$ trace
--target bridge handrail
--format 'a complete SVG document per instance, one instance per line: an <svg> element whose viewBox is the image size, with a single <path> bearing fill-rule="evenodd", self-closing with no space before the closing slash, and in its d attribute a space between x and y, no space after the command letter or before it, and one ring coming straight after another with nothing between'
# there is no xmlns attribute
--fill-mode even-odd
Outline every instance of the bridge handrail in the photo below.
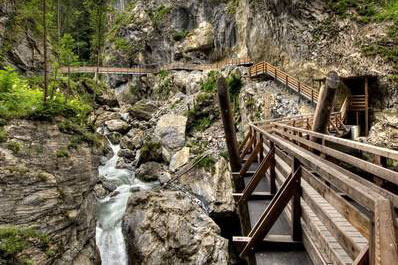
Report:
<svg viewBox="0 0 398 265"><path fill-rule="evenodd" d="M276 79L290 88L294 90L312 102L317 103L319 96L319 91L309 86L295 78L273 65L267 62L263 61L256 64L251 67L249 72L251 77L255 77L262 74L267 74Z"/></svg>
<svg viewBox="0 0 398 265"><path fill-rule="evenodd" d="M368 246L361 251L356 250L350 254L357 253L353 264L363 264L358 261L366 260L366 256L375 257L375 264L388 265L397 261L398 255L397 243L398 227L391 207L391 203L398 209L398 196L389 192L378 186L372 185L361 177L342 168L338 164L330 162L311 152L307 148L332 156L338 152L325 152L325 140L342 145L361 150L374 154L385 156L394 159L398 159L398 152L384 148L356 142L318 133L308 130L297 128L273 121L274 128L266 129L257 124L250 123L249 139L247 143L254 143L258 141L252 139L258 137L267 141L268 148L277 145L277 154L282 158L281 153L286 153L290 156L281 160L296 158L305 167L303 178L306 183L301 186L310 184L316 191L322 190L322 179L348 195L352 199L371 213L370 218L364 216L357 219L351 219L355 214L349 217L348 213L343 212L349 209L343 208L336 208L350 223L362 220L369 225L366 229L366 233L369 240ZM398 181L398 173L385 168L381 169L376 165L367 165L366 171L370 169L373 174L380 177L384 176L386 172L394 175ZM311 136L322 139L322 145L306 139ZM335 156L338 160L347 162L347 157L355 157L347 154L343 157ZM361 210L355 206L349 206L359 215ZM329 189L332 194L328 195L336 198L337 191ZM306 203L313 211L316 206ZM307 203L308 194L302 198ZM331 205L339 205L335 200ZM327 197L321 192L322 196L328 201ZM351 223L355 227L360 223ZM318 177L310 172L317 172ZM381 171L374 171L375 167ZM342 237L351 237L346 234Z"/></svg>

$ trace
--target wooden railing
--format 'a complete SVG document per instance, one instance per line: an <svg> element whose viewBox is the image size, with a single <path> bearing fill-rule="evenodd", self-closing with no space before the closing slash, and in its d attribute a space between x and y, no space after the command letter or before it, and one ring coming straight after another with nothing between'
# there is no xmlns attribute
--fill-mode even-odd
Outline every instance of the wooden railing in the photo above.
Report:
<svg viewBox="0 0 398 265"><path fill-rule="evenodd" d="M227 59L216 63L210 64L201 64L179 63L160 65L137 66L129 68L113 67L98 67L93 66L89 67L61 67L60 70L61 73L91 73L112 74L118 74L139 75L157 73L162 70L195 70L199 71L210 70L222 69L229 66L249 65L253 64L250 58L241 58L239 59Z"/></svg>
<svg viewBox="0 0 398 265"><path fill-rule="evenodd" d="M250 188L247 188L241 198L247 198L259 182L254 178L264 163L268 166L258 174L268 176L270 184L279 185L279 189L245 242L241 256L247 255L265 238L281 211L285 207L291 222L292 232L291 240L295 241L294 232L299 224L297 214L301 214L301 221L306 240L307 247L311 247L309 241L317 242L312 247L317 249L317 253L334 264L372 264L383 265L398 264L398 229L394 209L398 210L398 195L385 189L362 177L363 174L371 175L398 186L398 173L381 165L377 161L384 159L398 160L398 152L396 151L318 133L306 129L294 127L275 120L261 124L250 124L250 129L240 148L242 158L251 153L245 164L253 162L249 160L252 156L259 157L257 152L263 152L260 157L265 157L252 179ZM337 242L348 256L343 257L339 251L333 249ZM350 150L366 153L367 159L352 154ZM294 199L297 194L297 185L301 186L299 192L301 199ZM291 205L286 204L289 199L293 199ZM375 162L368 161L372 155ZM315 219L321 222L316 223Z"/></svg>
<svg viewBox="0 0 398 265"><path fill-rule="evenodd" d="M274 66L266 62L261 62L254 65L250 68L250 76L255 77L264 74L266 74L274 78L280 82L284 84L312 102L317 103L319 96L319 91L309 86L295 78L291 76Z"/></svg>

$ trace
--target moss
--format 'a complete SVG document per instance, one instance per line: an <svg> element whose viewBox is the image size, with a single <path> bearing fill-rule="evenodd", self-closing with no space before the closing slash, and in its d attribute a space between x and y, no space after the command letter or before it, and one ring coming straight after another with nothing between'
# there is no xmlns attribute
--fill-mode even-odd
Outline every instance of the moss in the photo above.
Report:
<svg viewBox="0 0 398 265"><path fill-rule="evenodd" d="M156 142L148 140L145 140L143 145L141 149L140 150L140 154L141 156L140 161L144 163L146 162L153 161L160 162L162 161L161 144L160 142Z"/></svg>
<svg viewBox="0 0 398 265"><path fill-rule="evenodd" d="M216 164L216 160L210 155L207 156L203 158L199 157L200 160L197 165L200 168L209 169L213 169L214 165Z"/></svg>
<svg viewBox="0 0 398 265"><path fill-rule="evenodd" d="M3 127L0 127L0 143L3 142L5 142L7 139L7 133Z"/></svg>
<svg viewBox="0 0 398 265"><path fill-rule="evenodd" d="M13 152L15 154L21 153L20 152L22 148L22 144L18 142L14 141L12 141L8 143L7 148Z"/></svg>
<svg viewBox="0 0 398 265"><path fill-rule="evenodd" d="M174 31L172 35L174 41L180 41L184 39L188 36L189 32L190 31Z"/></svg>
<svg viewBox="0 0 398 265"><path fill-rule="evenodd" d="M35 230L28 228L21 228L13 226L8 227L0 227L0 264L19 264L28 265L33 263L29 256L22 252L31 247L39 248L45 252L49 250L49 240L47 236L37 232ZM5 261L4 263L1 261Z"/></svg>
<svg viewBox="0 0 398 265"><path fill-rule="evenodd" d="M58 158L62 158L69 157L69 153L67 149L66 148L62 148L56 151L56 155Z"/></svg>
<svg viewBox="0 0 398 265"><path fill-rule="evenodd" d="M171 9L171 7L167 7L163 5L158 6L155 10L151 11L148 12L149 16L151 19L151 20L156 27L159 27L160 23L163 22L164 18L170 13Z"/></svg>

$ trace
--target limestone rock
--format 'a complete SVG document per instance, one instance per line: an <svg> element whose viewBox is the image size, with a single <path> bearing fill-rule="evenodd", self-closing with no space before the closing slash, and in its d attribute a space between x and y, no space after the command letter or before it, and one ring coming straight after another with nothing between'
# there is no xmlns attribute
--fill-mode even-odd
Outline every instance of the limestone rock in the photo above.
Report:
<svg viewBox="0 0 398 265"><path fill-rule="evenodd" d="M220 230L216 224L190 199L180 192L168 191L160 192L141 192L131 195L123 221L122 227L127 243L129 258L139 264L190 264L195 265L216 264L220 265L229 264L228 241L220 236Z"/></svg>
<svg viewBox="0 0 398 265"><path fill-rule="evenodd" d="M187 120L187 117L171 114L167 114L162 116L158 122L155 130L155 134L160 140L163 146L171 150L177 150L183 147L185 143L185 136Z"/></svg>
<svg viewBox="0 0 398 265"><path fill-rule="evenodd" d="M66 149L73 136L61 133L56 124L18 120L10 123L6 128L10 141L18 141L21 147L18 153L7 150L7 143L0 143L0 197L0 225L11 225L35 227L39 232L47 235L52 245L52 250L56 252L57 256L48 256L44 254L45 260L38 261L39 253L33 252L32 260L37 264L88 264L93 265L99 263L99 255L95 243L95 203L94 188L97 182L98 168L103 151L92 147L84 143L79 145L77 150ZM70 155L61 157L56 156L58 150L67 150ZM82 253L90 258L83 263L79 263L83 258Z"/></svg>
<svg viewBox="0 0 398 265"><path fill-rule="evenodd" d="M106 121L105 124L110 131L113 132L126 133L129 129L129 124L122 120L108 120L110 121Z"/></svg>
<svg viewBox="0 0 398 265"><path fill-rule="evenodd" d="M185 147L183 148L175 154L174 155L171 160L170 165L169 167L171 171L174 171L181 167L187 163L188 163L190 154L190 149L189 147Z"/></svg>
<svg viewBox="0 0 398 265"><path fill-rule="evenodd" d="M184 52L189 52L198 50L200 51L204 51L212 49L214 45L215 32L213 27L210 23L206 22L202 22L199 26L199 27L194 30L189 35L186 39L181 45L182 48Z"/></svg>
<svg viewBox="0 0 398 265"><path fill-rule="evenodd" d="M137 169L136 173L136 177L142 180L147 182L151 181L155 181L159 179L160 177L161 176L165 174L165 172L163 169L161 164L154 162L148 162L144 164L143 164Z"/></svg>

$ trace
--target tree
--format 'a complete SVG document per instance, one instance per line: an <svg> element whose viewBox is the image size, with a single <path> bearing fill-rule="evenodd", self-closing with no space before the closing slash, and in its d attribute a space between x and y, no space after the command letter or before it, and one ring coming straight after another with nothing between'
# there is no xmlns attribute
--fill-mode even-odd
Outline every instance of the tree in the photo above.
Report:
<svg viewBox="0 0 398 265"><path fill-rule="evenodd" d="M44 102L47 103L48 93L48 68L47 49L47 5L46 1L48 0L42 0L42 4L43 24L43 48L44 68Z"/></svg>
<svg viewBox="0 0 398 265"><path fill-rule="evenodd" d="M64 35L60 41L59 50L58 55L59 53L59 60L62 66L63 65L64 65L68 67L68 88L70 91L70 66L74 63L78 61L78 55L76 55L74 51L76 44L76 43L74 39L71 34L64 34ZM65 102L67 99L67 94L69 93L65 93Z"/></svg>

